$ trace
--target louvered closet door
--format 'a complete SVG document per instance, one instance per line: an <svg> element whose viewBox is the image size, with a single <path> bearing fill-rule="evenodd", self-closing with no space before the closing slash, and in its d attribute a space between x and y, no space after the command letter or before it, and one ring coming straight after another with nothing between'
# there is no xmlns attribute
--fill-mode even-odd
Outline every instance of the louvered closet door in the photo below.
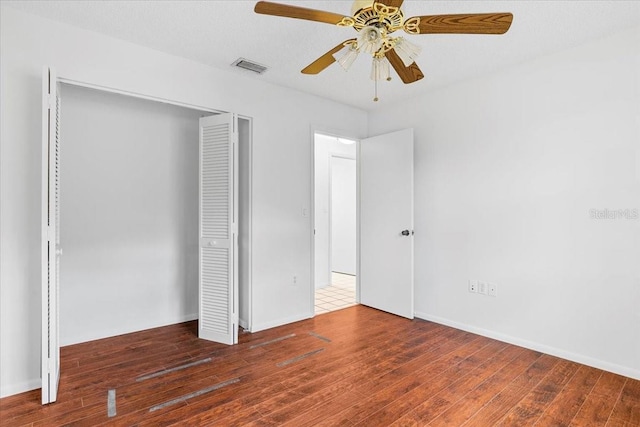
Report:
<svg viewBox="0 0 640 427"><path fill-rule="evenodd" d="M237 276L237 184L237 119L232 113L200 118L200 267L199 290L199 337L205 339L231 345L237 343L238 283Z"/></svg>
<svg viewBox="0 0 640 427"><path fill-rule="evenodd" d="M60 99L58 95L56 74L53 69L45 68L43 78L42 141L42 207L41 216L42 224L41 251L42 255L41 272L42 305L41 346L41 371L42 387L41 398L42 404L56 402L60 373L59 326L59 260L62 252L60 248L60 132Z"/></svg>

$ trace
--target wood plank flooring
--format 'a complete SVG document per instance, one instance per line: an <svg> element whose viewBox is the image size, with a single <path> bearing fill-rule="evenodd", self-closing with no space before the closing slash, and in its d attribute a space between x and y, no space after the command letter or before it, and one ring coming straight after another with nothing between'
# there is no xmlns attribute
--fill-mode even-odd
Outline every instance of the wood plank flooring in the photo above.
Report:
<svg viewBox="0 0 640 427"><path fill-rule="evenodd" d="M259 333L240 335L240 345L229 347L196 339L197 324L190 322L62 348L62 373L57 403L41 407L39 390L0 399L0 425L5 426L96 426L100 425L135 426L179 425L190 426L487 426L640 426L640 381L603 371L430 322L404 319L362 306L356 306ZM115 390L115 416L108 417L107 391Z"/></svg>

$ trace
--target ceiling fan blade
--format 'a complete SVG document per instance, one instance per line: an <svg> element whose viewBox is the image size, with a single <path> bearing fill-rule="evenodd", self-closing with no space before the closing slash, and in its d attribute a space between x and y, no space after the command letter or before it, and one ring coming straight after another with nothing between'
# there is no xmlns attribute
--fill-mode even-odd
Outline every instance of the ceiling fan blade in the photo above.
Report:
<svg viewBox="0 0 640 427"><path fill-rule="evenodd" d="M424 75L416 63L414 62L406 68L402 60L395 51L393 48L385 53L385 55L394 69L405 84L409 84L417 81L423 78Z"/></svg>
<svg viewBox="0 0 640 427"><path fill-rule="evenodd" d="M387 5L385 6L400 8L402 5L404 1L405 0L376 0L377 3L381 3Z"/></svg>
<svg viewBox="0 0 640 427"><path fill-rule="evenodd" d="M317 59L301 71L302 73L307 74L318 74L336 61L333 55L339 51L344 48L346 43L356 41L356 39L349 39L342 43L341 43Z"/></svg>
<svg viewBox="0 0 640 427"><path fill-rule="evenodd" d="M407 21L418 18L419 22L418 29L420 34L433 34L442 33L465 34L503 34L507 32L511 25L513 18L512 13L489 13L485 14L461 14L443 15L421 16L410 18Z"/></svg>
<svg viewBox="0 0 640 427"><path fill-rule="evenodd" d="M263 1L260 1L256 3L254 10L256 13L277 16L301 19L332 24L338 24L343 20L344 15L312 9Z"/></svg>

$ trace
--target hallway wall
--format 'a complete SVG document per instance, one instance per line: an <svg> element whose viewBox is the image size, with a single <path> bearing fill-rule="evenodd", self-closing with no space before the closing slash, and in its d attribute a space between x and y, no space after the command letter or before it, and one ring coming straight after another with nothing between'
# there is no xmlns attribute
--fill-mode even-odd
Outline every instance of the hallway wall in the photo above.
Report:
<svg viewBox="0 0 640 427"><path fill-rule="evenodd" d="M356 152L356 144L346 145L339 142L333 137L316 133L314 153L314 192L315 196L314 207L315 250L314 271L316 289L330 285L330 255L329 250L330 230L329 226L330 212L330 158L331 154L350 156L355 158Z"/></svg>

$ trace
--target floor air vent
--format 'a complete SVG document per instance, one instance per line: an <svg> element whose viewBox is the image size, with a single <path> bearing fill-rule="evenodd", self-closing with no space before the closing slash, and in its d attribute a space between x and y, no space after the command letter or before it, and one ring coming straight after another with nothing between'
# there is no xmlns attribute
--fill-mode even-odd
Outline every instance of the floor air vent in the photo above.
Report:
<svg viewBox="0 0 640 427"><path fill-rule="evenodd" d="M243 58L238 58L232 65L240 68L254 72L259 74L263 74L267 69L267 67Z"/></svg>

